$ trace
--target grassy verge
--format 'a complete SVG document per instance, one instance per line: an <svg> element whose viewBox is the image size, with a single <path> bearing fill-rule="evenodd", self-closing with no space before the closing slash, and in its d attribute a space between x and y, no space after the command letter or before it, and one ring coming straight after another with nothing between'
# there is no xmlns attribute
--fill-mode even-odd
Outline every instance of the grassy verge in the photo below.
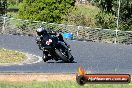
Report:
<svg viewBox="0 0 132 88"><path fill-rule="evenodd" d="M26 59L27 58L26 55L22 54L22 53L10 50L2 49L0 49L0 64L7 63L21 62L22 61Z"/></svg>
<svg viewBox="0 0 132 88"><path fill-rule="evenodd" d="M127 84L87 84L83 86L78 85L76 82L72 81L60 81L62 82L58 81L54 81L42 82L33 81L31 82L17 83L13 83L9 82L11 83L7 82L0 82L0 88L131 88L131 86Z"/></svg>

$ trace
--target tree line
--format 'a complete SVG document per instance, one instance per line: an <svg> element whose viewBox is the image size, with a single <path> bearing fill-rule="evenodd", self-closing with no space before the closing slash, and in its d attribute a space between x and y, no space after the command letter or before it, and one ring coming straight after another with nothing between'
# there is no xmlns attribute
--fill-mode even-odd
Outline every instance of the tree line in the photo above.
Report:
<svg viewBox="0 0 132 88"><path fill-rule="evenodd" d="M60 23L67 20L67 18L71 12L76 10L75 4L76 2L76 0L7 0L9 4L10 3L14 4L16 3L20 3L19 6L19 18L26 19L41 21ZM97 27L107 28L111 29L115 29L116 27L117 14L118 6L118 2L119 0L92 0L88 0L91 4L100 8L100 12L96 15L96 23ZM119 29L122 30L132 30L132 0L120 0L121 4L119 18ZM87 20L84 18L84 19L80 18L83 20ZM85 24L84 25L85 27Z"/></svg>

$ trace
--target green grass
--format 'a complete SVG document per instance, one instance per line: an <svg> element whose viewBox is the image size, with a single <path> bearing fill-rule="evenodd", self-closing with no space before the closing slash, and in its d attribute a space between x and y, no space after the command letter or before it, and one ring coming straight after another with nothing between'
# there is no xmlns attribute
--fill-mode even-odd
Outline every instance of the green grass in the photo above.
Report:
<svg viewBox="0 0 132 88"><path fill-rule="evenodd" d="M85 19L83 19L86 23L85 22L85 26L94 27L94 28L97 27L96 24L96 19L95 19L97 14L99 13L100 9L98 7L94 6L93 6L90 4L86 5L76 5L77 11L78 13L85 16Z"/></svg>
<svg viewBox="0 0 132 88"><path fill-rule="evenodd" d="M27 58L25 54L18 52L10 50L4 49L0 49L0 64L7 63L19 62L25 60Z"/></svg>
<svg viewBox="0 0 132 88"><path fill-rule="evenodd" d="M14 8L18 8L18 5L16 4L11 5L13 4L9 4L8 7L8 9Z"/></svg>
<svg viewBox="0 0 132 88"><path fill-rule="evenodd" d="M78 11L82 13L83 15L88 16L94 19L96 15L97 15L100 10L98 7L94 6L93 6L89 4L90 5L77 5L77 7Z"/></svg>
<svg viewBox="0 0 132 88"><path fill-rule="evenodd" d="M18 12L7 12L7 16L15 18L18 18ZM14 8L18 9L18 5L14 5L10 4L9 6L8 4L8 9L14 9Z"/></svg>
<svg viewBox="0 0 132 88"><path fill-rule="evenodd" d="M31 82L19 83L0 82L0 88L132 88L132 86L128 84L87 84L83 86L78 85L76 82L72 81L65 81L59 82L61 81L56 81L48 82L50 81L46 82L40 82L35 81Z"/></svg>
<svg viewBox="0 0 132 88"><path fill-rule="evenodd" d="M18 18L18 12L7 12L7 16L10 17L14 18Z"/></svg>
<svg viewBox="0 0 132 88"><path fill-rule="evenodd" d="M18 12L7 12L7 16L15 18L18 18ZM19 4L12 4L14 5L10 4L9 4L7 9L18 9L19 7L18 8Z"/></svg>

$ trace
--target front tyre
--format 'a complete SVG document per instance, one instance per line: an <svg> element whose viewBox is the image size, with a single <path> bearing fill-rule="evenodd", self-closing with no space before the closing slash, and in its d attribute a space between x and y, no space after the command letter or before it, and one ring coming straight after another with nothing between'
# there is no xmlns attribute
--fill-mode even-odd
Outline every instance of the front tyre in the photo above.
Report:
<svg viewBox="0 0 132 88"><path fill-rule="evenodd" d="M48 56L48 52L44 51L43 52L43 57L42 58L44 62L48 61L49 57Z"/></svg>
<svg viewBox="0 0 132 88"><path fill-rule="evenodd" d="M70 62L73 62L74 60L73 55L70 59Z"/></svg>
<svg viewBox="0 0 132 88"><path fill-rule="evenodd" d="M58 56L65 62L72 62L73 60L71 57L69 60L69 58L66 51L64 53L63 50L59 49L56 49L55 51Z"/></svg>
<svg viewBox="0 0 132 88"><path fill-rule="evenodd" d="M44 62L48 61L48 57L45 55L44 54L42 58Z"/></svg>

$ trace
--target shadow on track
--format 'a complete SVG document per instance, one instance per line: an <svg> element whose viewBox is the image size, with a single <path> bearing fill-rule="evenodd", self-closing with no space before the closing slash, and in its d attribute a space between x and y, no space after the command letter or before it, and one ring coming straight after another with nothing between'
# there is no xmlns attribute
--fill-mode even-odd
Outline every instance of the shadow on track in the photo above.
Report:
<svg viewBox="0 0 132 88"><path fill-rule="evenodd" d="M56 61L48 61L45 63L78 63L74 61L72 62L68 62L60 61L54 62Z"/></svg>

